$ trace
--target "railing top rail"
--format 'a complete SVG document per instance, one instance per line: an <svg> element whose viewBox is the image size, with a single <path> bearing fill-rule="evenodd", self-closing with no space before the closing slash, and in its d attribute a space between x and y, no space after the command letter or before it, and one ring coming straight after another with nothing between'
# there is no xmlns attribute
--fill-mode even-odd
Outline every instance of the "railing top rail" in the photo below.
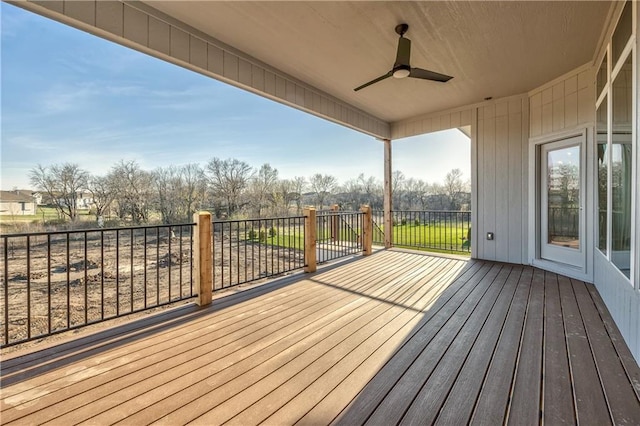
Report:
<svg viewBox="0 0 640 426"><path fill-rule="evenodd" d="M448 213L471 213L471 210L464 210L466 211L458 210L393 210L390 212L395 213ZM375 210L378 211L383 211L381 210Z"/></svg>
<svg viewBox="0 0 640 426"><path fill-rule="evenodd" d="M252 222L261 221L275 220L294 219L303 219L307 216L299 215L301 216L287 216L273 217L257 218L237 219L233 219L219 220L213 219L211 223L224 223L241 222L245 222L254 221Z"/></svg>
<svg viewBox="0 0 640 426"><path fill-rule="evenodd" d="M177 223L175 224L142 225L138 226L122 227L99 228L95 228L71 230L51 231L45 231L29 233L18 233L0 234L0 238L19 237L25 237L55 235L59 235L94 232L120 231L144 229L151 229L175 227L193 226L197 223Z"/></svg>
<svg viewBox="0 0 640 426"><path fill-rule="evenodd" d="M317 212L317 216L336 216L347 215L360 214L364 214L363 212L359 211L323 211L321 212Z"/></svg>

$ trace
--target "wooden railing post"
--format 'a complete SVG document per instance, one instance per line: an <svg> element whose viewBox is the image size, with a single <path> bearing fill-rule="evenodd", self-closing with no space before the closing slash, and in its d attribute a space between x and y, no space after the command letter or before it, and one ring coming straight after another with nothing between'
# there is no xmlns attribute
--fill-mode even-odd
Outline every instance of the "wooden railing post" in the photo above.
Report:
<svg viewBox="0 0 640 426"><path fill-rule="evenodd" d="M195 285L197 292L197 304L201 306L208 305L212 302L213 276L212 241L212 224L211 213L204 211L194 213L194 221L196 224L196 231L194 235L194 247Z"/></svg>
<svg viewBox="0 0 640 426"><path fill-rule="evenodd" d="M362 238L362 242L363 256L367 256L372 254L373 234L373 223L372 210L369 205L364 205L360 207L364 215L363 219Z"/></svg>
<svg viewBox="0 0 640 426"><path fill-rule="evenodd" d="M317 268L316 247L316 209L313 207L305 207L303 211L305 227L304 231L305 257L305 261L304 272L315 272Z"/></svg>
<svg viewBox="0 0 640 426"><path fill-rule="evenodd" d="M334 213L335 214L331 216L331 229L331 238L334 242L339 240L339 221L340 217L336 214L339 212L339 205L337 204L333 204L330 209L332 213Z"/></svg>

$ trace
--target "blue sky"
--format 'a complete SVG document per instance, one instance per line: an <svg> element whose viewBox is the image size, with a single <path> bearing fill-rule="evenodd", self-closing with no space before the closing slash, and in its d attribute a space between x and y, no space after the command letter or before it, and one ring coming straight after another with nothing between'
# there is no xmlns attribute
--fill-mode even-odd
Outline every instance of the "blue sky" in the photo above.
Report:
<svg viewBox="0 0 640 426"><path fill-rule="evenodd" d="M371 137L285 106L17 8L2 2L0 6L1 20L1 189L29 188L28 173L34 166L68 162L76 163L96 175L106 174L118 160L136 160L145 170L172 164L205 163L213 157L241 159L256 168L267 162L280 171L280 177L309 176L316 172L335 175L341 183L362 173L383 180L383 144ZM440 181L450 169L457 167L469 178L469 140L456 130L398 140L393 143L393 167L406 175L431 182Z"/></svg>

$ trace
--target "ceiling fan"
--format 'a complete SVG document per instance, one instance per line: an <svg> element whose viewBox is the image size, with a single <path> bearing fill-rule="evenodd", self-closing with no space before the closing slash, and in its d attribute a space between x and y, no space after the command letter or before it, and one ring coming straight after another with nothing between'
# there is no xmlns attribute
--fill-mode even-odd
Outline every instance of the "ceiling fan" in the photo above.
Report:
<svg viewBox="0 0 640 426"><path fill-rule="evenodd" d="M403 36L408 31L408 24L404 23L395 27L395 32L400 36L398 44L396 59L392 69L385 74L354 89L354 91L358 91L392 76L399 79L407 77L429 80L440 82L446 82L454 77L419 68L411 68L410 62L411 41Z"/></svg>

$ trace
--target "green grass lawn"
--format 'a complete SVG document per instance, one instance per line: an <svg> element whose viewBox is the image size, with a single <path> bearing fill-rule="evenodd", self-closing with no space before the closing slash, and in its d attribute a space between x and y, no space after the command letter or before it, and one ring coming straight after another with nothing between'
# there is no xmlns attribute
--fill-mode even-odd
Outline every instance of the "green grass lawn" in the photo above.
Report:
<svg viewBox="0 0 640 426"><path fill-rule="evenodd" d="M37 213L33 215L6 215L0 216L0 222L7 224L14 223L37 222L41 223L43 222L55 221L67 218L65 217L61 217L56 209L52 207L42 206L37 206ZM78 220L95 220L94 216L89 214L89 210L78 210Z"/></svg>
<svg viewBox="0 0 640 426"><path fill-rule="evenodd" d="M406 224L393 226L393 238L394 246L429 251L469 255L469 253L463 245L466 241L469 229L460 227L455 228L448 225L434 224L425 225ZM383 230L382 225L379 229Z"/></svg>
<svg viewBox="0 0 640 426"><path fill-rule="evenodd" d="M42 206L38 206L37 210L37 214L31 215L6 215L0 216L0 222L5 223L11 223L18 222L23 223L25 222L57 220L58 216L56 209Z"/></svg>
<svg viewBox="0 0 640 426"><path fill-rule="evenodd" d="M277 228L273 228L273 230L262 228L264 229L245 232L243 240L247 241L260 242L266 245L287 248L304 249L304 233L297 233L297 229Z"/></svg>
<svg viewBox="0 0 640 426"><path fill-rule="evenodd" d="M274 231L265 230L257 231L252 235L248 231L244 236L244 240L250 240L256 242L260 241L266 245L287 248L292 248L302 250L304 249L304 233L300 233L295 230L289 230L285 228L274 228ZM341 230L339 238L340 241L356 241L355 231ZM317 232L316 238L319 244L324 240L330 240L330 231L325 229L325 232Z"/></svg>

